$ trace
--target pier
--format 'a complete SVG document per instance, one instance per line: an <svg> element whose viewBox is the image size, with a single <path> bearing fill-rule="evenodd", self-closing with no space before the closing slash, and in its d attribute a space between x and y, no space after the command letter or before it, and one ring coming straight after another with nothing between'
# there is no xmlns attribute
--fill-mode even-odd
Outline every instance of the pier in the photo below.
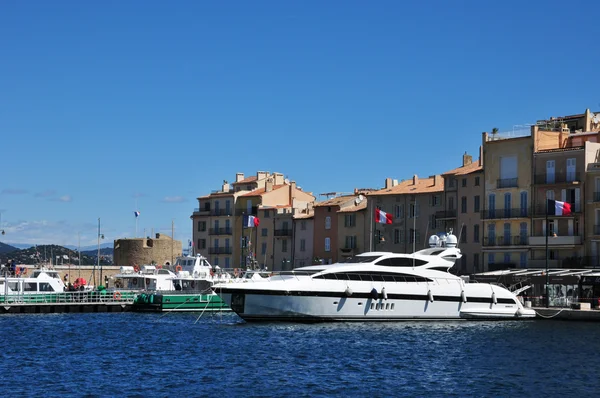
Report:
<svg viewBox="0 0 600 398"><path fill-rule="evenodd" d="M0 296L0 314L27 314L40 313L44 314L53 313L98 313L105 312L110 313L131 311L132 306L136 293L131 291L125 292L116 291L112 292L102 291L80 291L74 292L28 295L16 295Z"/></svg>

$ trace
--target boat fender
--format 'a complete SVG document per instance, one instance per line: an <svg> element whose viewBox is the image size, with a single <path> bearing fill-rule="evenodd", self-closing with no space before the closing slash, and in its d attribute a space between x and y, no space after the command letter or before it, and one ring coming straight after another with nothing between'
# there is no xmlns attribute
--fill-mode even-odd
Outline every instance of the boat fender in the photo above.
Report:
<svg viewBox="0 0 600 398"><path fill-rule="evenodd" d="M493 304L497 304L497 298L495 292L493 292L492 295L492 300Z"/></svg>
<svg viewBox="0 0 600 398"><path fill-rule="evenodd" d="M518 317L523 315L524 313L524 312L523 308L519 308L516 313L516 317L517 315Z"/></svg>
<svg viewBox="0 0 600 398"><path fill-rule="evenodd" d="M352 296L353 292L351 288L349 287L348 286L345 290L345 295L348 297Z"/></svg>
<svg viewBox="0 0 600 398"><path fill-rule="evenodd" d="M377 288L373 288L370 293L372 298L376 300L378 299L378 293L376 289Z"/></svg>
<svg viewBox="0 0 600 398"><path fill-rule="evenodd" d="M387 291L386 293L385 287L383 287L381 293L381 294L383 298L383 299L387 300L388 298Z"/></svg>
<svg viewBox="0 0 600 398"><path fill-rule="evenodd" d="M434 302L434 297L431 291L432 290L428 290L427 296L429 301L432 302Z"/></svg>
<svg viewBox="0 0 600 398"><path fill-rule="evenodd" d="M466 303L467 302L467 298L465 293L463 289L461 292L461 299L463 303Z"/></svg>

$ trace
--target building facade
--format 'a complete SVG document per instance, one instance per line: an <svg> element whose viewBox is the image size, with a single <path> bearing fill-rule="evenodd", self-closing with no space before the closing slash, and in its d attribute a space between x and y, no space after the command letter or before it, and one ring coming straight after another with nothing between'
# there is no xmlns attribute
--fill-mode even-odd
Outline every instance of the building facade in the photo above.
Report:
<svg viewBox="0 0 600 398"><path fill-rule="evenodd" d="M154 238L146 238L118 239L114 241L114 264L121 266L138 266L154 264L161 265L175 264L176 258L182 255L182 241L174 240L169 236L163 234L157 233Z"/></svg>

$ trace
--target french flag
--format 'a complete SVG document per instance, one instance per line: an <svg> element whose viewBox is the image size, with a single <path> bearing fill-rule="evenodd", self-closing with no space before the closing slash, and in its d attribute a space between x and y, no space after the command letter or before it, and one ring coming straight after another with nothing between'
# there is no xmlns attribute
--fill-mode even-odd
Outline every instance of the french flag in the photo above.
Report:
<svg viewBox="0 0 600 398"><path fill-rule="evenodd" d="M570 203L553 200L548 199L547 204L547 214L549 215L562 216L566 216L572 213L571 205Z"/></svg>
<svg viewBox="0 0 600 398"><path fill-rule="evenodd" d="M377 208L376 210L375 208L375 222L385 224L392 224L393 220L392 215L385 212Z"/></svg>
<svg viewBox="0 0 600 398"><path fill-rule="evenodd" d="M257 227L258 226L260 222L259 218L251 215L246 215L248 216L244 216L243 222L243 226L247 228Z"/></svg>
<svg viewBox="0 0 600 398"><path fill-rule="evenodd" d="M135 216L136 218L140 216L140 212L138 211L134 211Z"/></svg>

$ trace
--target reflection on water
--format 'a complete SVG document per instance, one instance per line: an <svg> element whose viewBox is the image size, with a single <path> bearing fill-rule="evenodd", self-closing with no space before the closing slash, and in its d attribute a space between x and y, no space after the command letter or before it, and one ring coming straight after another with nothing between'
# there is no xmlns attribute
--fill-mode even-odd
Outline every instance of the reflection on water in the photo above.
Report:
<svg viewBox="0 0 600 398"><path fill-rule="evenodd" d="M229 396L343 395L408 396L427 395L462 396L528 396L594 394L600 385L597 374L600 324L551 321L513 321L479 322L474 321L366 323L333 323L311 324L276 323L248 324L231 313L203 315L198 321L198 314L93 314L21 315L0 317L0 328L12 337L0 343L5 358L4 363L36 381L31 383L17 383L10 389L14 394L27 395L72 395L74 391L99 396L199 396L225 394Z"/></svg>

